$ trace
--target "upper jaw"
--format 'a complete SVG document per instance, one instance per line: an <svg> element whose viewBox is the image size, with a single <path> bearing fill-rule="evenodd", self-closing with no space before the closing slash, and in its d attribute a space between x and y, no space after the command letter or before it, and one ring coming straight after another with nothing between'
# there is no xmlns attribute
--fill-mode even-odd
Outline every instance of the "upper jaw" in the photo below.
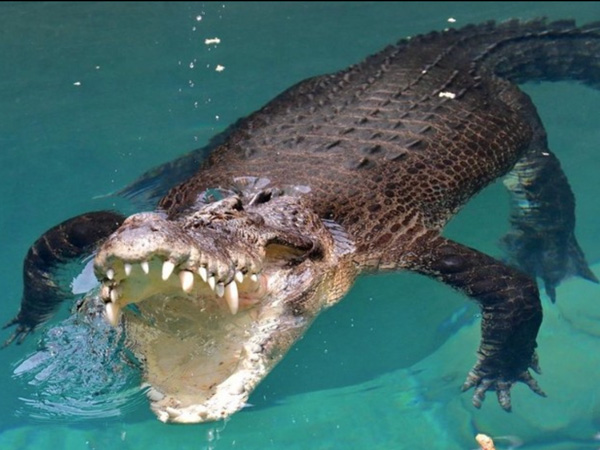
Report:
<svg viewBox="0 0 600 450"><path fill-rule="evenodd" d="M110 277L112 267L115 261L131 264L138 263L143 267L152 257L161 257L167 264L163 270L169 275L169 266L178 267L182 270L205 272L201 268L214 275L217 281L227 283L231 282L238 271L249 274L260 272L262 259L264 255L262 245L240 247L240 243L221 230L202 229L201 231L188 230L179 222L168 220L160 213L141 213L129 217L117 231L103 244L95 258L94 265L96 276L101 280Z"/></svg>
<svg viewBox="0 0 600 450"><path fill-rule="evenodd" d="M139 302L156 294L167 294L197 296L211 294L218 299L223 299L231 314L236 314L240 306L240 291L255 291L262 269L262 259L264 252L261 246L244 253L234 253L236 245L226 247L215 231L203 230L202 239L194 239L193 235L182 230L181 225L165 219L163 215L155 213L143 213L132 216L125 221L122 227L105 242L95 258L94 265L96 276L102 283L100 294L106 305L106 318L115 326L119 321L121 309L129 303Z"/></svg>

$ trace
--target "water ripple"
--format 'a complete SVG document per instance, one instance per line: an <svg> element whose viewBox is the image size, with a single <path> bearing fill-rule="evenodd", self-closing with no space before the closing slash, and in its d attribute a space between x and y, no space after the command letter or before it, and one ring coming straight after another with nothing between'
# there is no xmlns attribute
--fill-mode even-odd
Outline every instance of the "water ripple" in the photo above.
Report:
<svg viewBox="0 0 600 450"><path fill-rule="evenodd" d="M119 417L147 400L140 388L140 364L124 346L124 334L121 329L114 329L103 320L100 300L95 295L87 297L72 316L45 331L38 349L21 360L14 369L13 376L24 384L25 396L21 397L24 405L15 414L42 420L63 420L67 421Z"/></svg>

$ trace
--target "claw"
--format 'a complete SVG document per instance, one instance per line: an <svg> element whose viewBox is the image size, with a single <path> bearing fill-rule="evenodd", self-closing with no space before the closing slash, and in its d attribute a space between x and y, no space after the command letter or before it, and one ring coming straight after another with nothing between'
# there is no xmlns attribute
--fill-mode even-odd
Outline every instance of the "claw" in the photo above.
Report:
<svg viewBox="0 0 600 450"><path fill-rule="evenodd" d="M545 392L541 389L537 382L531 375L528 371L524 371L519 378L519 382L520 381L524 383L535 393L543 397L547 396Z"/></svg>
<svg viewBox="0 0 600 450"><path fill-rule="evenodd" d="M461 387L461 392L464 392L475 386L479 383L480 377L476 375L474 371L473 370L469 372L465 381Z"/></svg>
<svg viewBox="0 0 600 450"><path fill-rule="evenodd" d="M504 381L499 381L496 383L497 397L499 402L501 406L505 411L510 412L511 410L511 395L510 390L512 383Z"/></svg>
<svg viewBox="0 0 600 450"><path fill-rule="evenodd" d="M539 363L539 359L537 353L538 352L534 352L532 356L532 359L529 367L535 372L540 375L542 374L541 367L540 369Z"/></svg>
<svg viewBox="0 0 600 450"><path fill-rule="evenodd" d="M556 291L555 286L549 283L545 283L544 285L545 291L548 296L552 304L556 303Z"/></svg>
<svg viewBox="0 0 600 450"><path fill-rule="evenodd" d="M479 384L475 389L474 394L472 398L472 403L476 408L480 408L485 397L485 392L490 388L493 383L493 379L482 379Z"/></svg>
<svg viewBox="0 0 600 450"><path fill-rule="evenodd" d="M32 332L32 328L25 325L19 324L15 330L9 338L4 342L0 348L5 348L9 346L12 342L16 342L17 345L20 345L28 335ZM13 321L2 327L4 329L17 322Z"/></svg>

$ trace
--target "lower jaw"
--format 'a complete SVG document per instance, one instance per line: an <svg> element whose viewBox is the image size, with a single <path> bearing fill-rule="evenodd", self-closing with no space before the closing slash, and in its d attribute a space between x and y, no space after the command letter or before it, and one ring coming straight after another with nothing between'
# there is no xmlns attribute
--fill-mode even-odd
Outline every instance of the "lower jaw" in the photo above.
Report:
<svg viewBox="0 0 600 450"><path fill-rule="evenodd" d="M276 362L278 358L271 355L265 355L264 346L280 319L286 315L277 307L261 308L260 305L240 311L234 316L221 308L210 308L201 312L197 305L184 298L155 298L137 305L137 311L126 308L123 312L129 346L140 360L144 362L144 379L149 387L147 392L153 410L161 421L168 422L192 423L218 420L228 416L244 407L250 393Z"/></svg>

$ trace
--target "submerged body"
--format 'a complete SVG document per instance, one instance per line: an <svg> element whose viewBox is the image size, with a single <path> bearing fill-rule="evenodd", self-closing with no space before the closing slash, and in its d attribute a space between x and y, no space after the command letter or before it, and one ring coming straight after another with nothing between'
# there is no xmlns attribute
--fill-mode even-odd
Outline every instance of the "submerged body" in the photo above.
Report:
<svg viewBox="0 0 600 450"><path fill-rule="evenodd" d="M510 387L520 380L542 395L528 368L537 370L536 337L543 316L534 277L540 277L552 299L556 285L570 274L594 280L574 237L574 197L556 159L548 149L544 129L529 98L513 84L525 81L573 79L597 86L600 79L600 33L597 24L578 29L571 22L538 22L475 25L405 40L341 72L305 80L286 91L257 112L238 122L204 149L158 170L183 179L200 152L211 151L194 174L174 187L158 202L157 212L137 214L125 220L117 213L82 214L48 231L31 249L25 263L25 292L15 335L22 338L46 318L63 296L53 282L49 267L98 247L94 269L102 285L95 298L105 303L107 320L116 325L123 322L132 348L144 363L152 407L163 421L196 422L224 418L242 407L252 390L308 327L319 311L342 298L359 274L390 270L412 270L438 279L478 301L482 309L482 340L476 363L463 387L475 387L473 403L479 407L487 390L496 390L501 406L510 410ZM506 183L513 196L512 230L504 240L516 269L439 235L445 224L475 193L512 169ZM145 177L125 191L128 195L149 184L157 193L164 187L160 179Z"/></svg>

